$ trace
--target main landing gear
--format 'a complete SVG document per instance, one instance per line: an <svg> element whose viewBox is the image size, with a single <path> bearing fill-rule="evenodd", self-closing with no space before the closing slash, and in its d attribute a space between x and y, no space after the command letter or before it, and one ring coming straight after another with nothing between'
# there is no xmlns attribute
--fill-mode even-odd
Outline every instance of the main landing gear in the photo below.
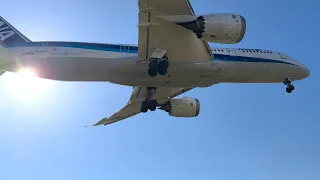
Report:
<svg viewBox="0 0 320 180"><path fill-rule="evenodd" d="M149 68L148 71L148 75L152 77L156 76L158 72L160 75L164 75L167 74L167 70L169 66L168 58L165 55L164 57L160 59L154 58L150 58Z"/></svg>
<svg viewBox="0 0 320 180"><path fill-rule="evenodd" d="M158 103L156 100L151 100L151 98L155 95L156 91L156 88L154 87L148 87L147 90L147 98L142 102L141 107L141 112L146 113L148 110L155 111L157 107Z"/></svg>
<svg viewBox="0 0 320 180"><path fill-rule="evenodd" d="M286 88L286 92L289 93L291 93L295 88L291 83L291 81L287 78L286 78L283 83L287 86Z"/></svg>
<svg viewBox="0 0 320 180"><path fill-rule="evenodd" d="M167 72L169 65L168 57L166 56L167 52L166 50L160 49L156 49L151 56L149 60L150 61L149 64L148 75L152 77L154 77L159 73L160 75L164 75L168 73Z"/></svg>

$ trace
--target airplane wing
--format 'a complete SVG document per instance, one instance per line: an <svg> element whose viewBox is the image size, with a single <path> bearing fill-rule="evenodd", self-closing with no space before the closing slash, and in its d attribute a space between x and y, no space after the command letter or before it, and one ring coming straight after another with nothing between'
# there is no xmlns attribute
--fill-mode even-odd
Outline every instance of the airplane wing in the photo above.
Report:
<svg viewBox="0 0 320 180"><path fill-rule="evenodd" d="M162 17L172 15L194 15L194 12L189 1L190 0L138 0L139 10L139 24L138 53L139 61L145 61L151 56L156 49L161 49L166 50L169 61L182 61L186 62L203 61L211 60L212 55L211 50L207 42L197 38L195 34L191 31L173 23L160 18ZM134 87L130 100L126 106L108 118L104 118L92 126L107 125L122 120L140 113L141 102L144 101L146 91L146 87ZM159 104L167 102L171 98L175 97L183 93L192 89L193 88L177 88L157 87L157 91L155 96L153 99L157 100Z"/></svg>
<svg viewBox="0 0 320 180"><path fill-rule="evenodd" d="M140 110L142 101L144 101L144 93L146 93L147 92L146 87L134 87L133 90L131 97L127 105L120 110L114 114L107 118L104 118L92 126L106 125L111 124L135 115L140 113L141 111ZM154 97L160 104L168 101L168 99L175 97L179 95L192 89L193 88L179 88L181 89L175 88L157 88L157 93L155 97Z"/></svg>
<svg viewBox="0 0 320 180"><path fill-rule="evenodd" d="M199 39L196 36L193 32L183 27L162 19L161 16L176 15L194 15L194 12L189 1L189 0L138 0L139 10L139 28L138 51L139 61L146 61L157 48L166 50L169 61L205 61L210 60L212 56L210 48L207 42Z"/></svg>
<svg viewBox="0 0 320 180"><path fill-rule="evenodd" d="M104 118L92 126L105 125L106 125L114 123L124 119L135 115L139 113L140 113L140 108L142 101L133 101L135 102L130 102L123 108L111 116L107 118Z"/></svg>

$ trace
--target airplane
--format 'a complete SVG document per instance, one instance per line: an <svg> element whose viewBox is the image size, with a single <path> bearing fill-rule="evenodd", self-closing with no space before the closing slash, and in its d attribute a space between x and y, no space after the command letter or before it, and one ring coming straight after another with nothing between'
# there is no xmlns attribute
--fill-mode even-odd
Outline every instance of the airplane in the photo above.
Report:
<svg viewBox="0 0 320 180"><path fill-rule="evenodd" d="M138 45L92 43L84 42L46 41L35 42L28 39L3 18L0 16L0 74L7 72L18 72L23 68L29 68L36 71L36 77L60 81L107 82L133 87L131 96L127 104L121 109L109 117L104 118L91 126L106 125L111 124L135 115L158 109L168 112L169 116L180 117L197 117L200 112L200 103L198 99L189 97L178 98L179 95L198 87L209 87L221 83L283 83L286 87L286 92L290 93L296 88L292 85L293 81L301 80L309 76L310 72L308 68L293 58L280 52L262 49L228 48L210 48L208 42L224 44L235 44L243 40L246 30L246 21L243 16L232 13L219 13L196 15L189 0L138 0L139 11L138 36Z"/></svg>

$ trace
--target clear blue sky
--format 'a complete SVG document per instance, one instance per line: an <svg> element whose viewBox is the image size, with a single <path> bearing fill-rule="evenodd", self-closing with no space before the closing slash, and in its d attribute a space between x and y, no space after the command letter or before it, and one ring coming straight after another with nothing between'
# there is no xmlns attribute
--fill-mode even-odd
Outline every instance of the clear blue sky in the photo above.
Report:
<svg viewBox="0 0 320 180"><path fill-rule="evenodd" d="M319 90L320 86L319 61L319 2L314 0L295 1L283 0L238 0L191 0L197 14L217 12L231 12L243 15L247 21L247 33L242 42L235 45L227 45L211 44L212 47L233 47L264 48L279 51L292 56L306 65L311 69L311 76L307 79L294 83L296 90L289 95L282 84L221 84L208 88L196 89L185 94L199 99L201 103L201 113L196 119L181 119L168 116L165 112L159 111L153 113L141 114L124 121L109 126L85 129L83 125L90 125L120 109L129 99L132 88L106 83L80 83L44 82L35 89L37 93L30 95L22 95L30 86L11 88L12 75L6 75L0 78L0 180L66 180L75 179L79 180L132 179L142 180L157 179L177 179L194 180L198 179L245 180L320 180L320 141ZM112 0L69 1L65 0L46 1L38 0L29 1L15 0L1 3L1 15L32 40L55 40L137 44L137 0L124 0L120 1Z"/></svg>

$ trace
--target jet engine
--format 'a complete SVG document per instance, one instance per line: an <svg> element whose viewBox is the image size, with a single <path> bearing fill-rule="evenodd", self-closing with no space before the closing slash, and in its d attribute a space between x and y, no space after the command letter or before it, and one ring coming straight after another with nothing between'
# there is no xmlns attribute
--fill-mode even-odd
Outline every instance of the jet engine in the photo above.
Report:
<svg viewBox="0 0 320 180"><path fill-rule="evenodd" d="M170 20L174 20L175 23L184 27L194 32L198 38L206 41L224 44L234 44L240 42L243 38L245 34L246 30L246 21L244 17L239 15L232 14L226 13L218 13L214 14L210 14L198 16L192 16L185 15L173 17L166 18L164 19Z"/></svg>
<svg viewBox="0 0 320 180"><path fill-rule="evenodd" d="M200 111L200 103L198 99L183 97L184 98L175 99L171 99L166 103L159 108L160 109L165 111L169 113L170 116L179 117L197 117Z"/></svg>

